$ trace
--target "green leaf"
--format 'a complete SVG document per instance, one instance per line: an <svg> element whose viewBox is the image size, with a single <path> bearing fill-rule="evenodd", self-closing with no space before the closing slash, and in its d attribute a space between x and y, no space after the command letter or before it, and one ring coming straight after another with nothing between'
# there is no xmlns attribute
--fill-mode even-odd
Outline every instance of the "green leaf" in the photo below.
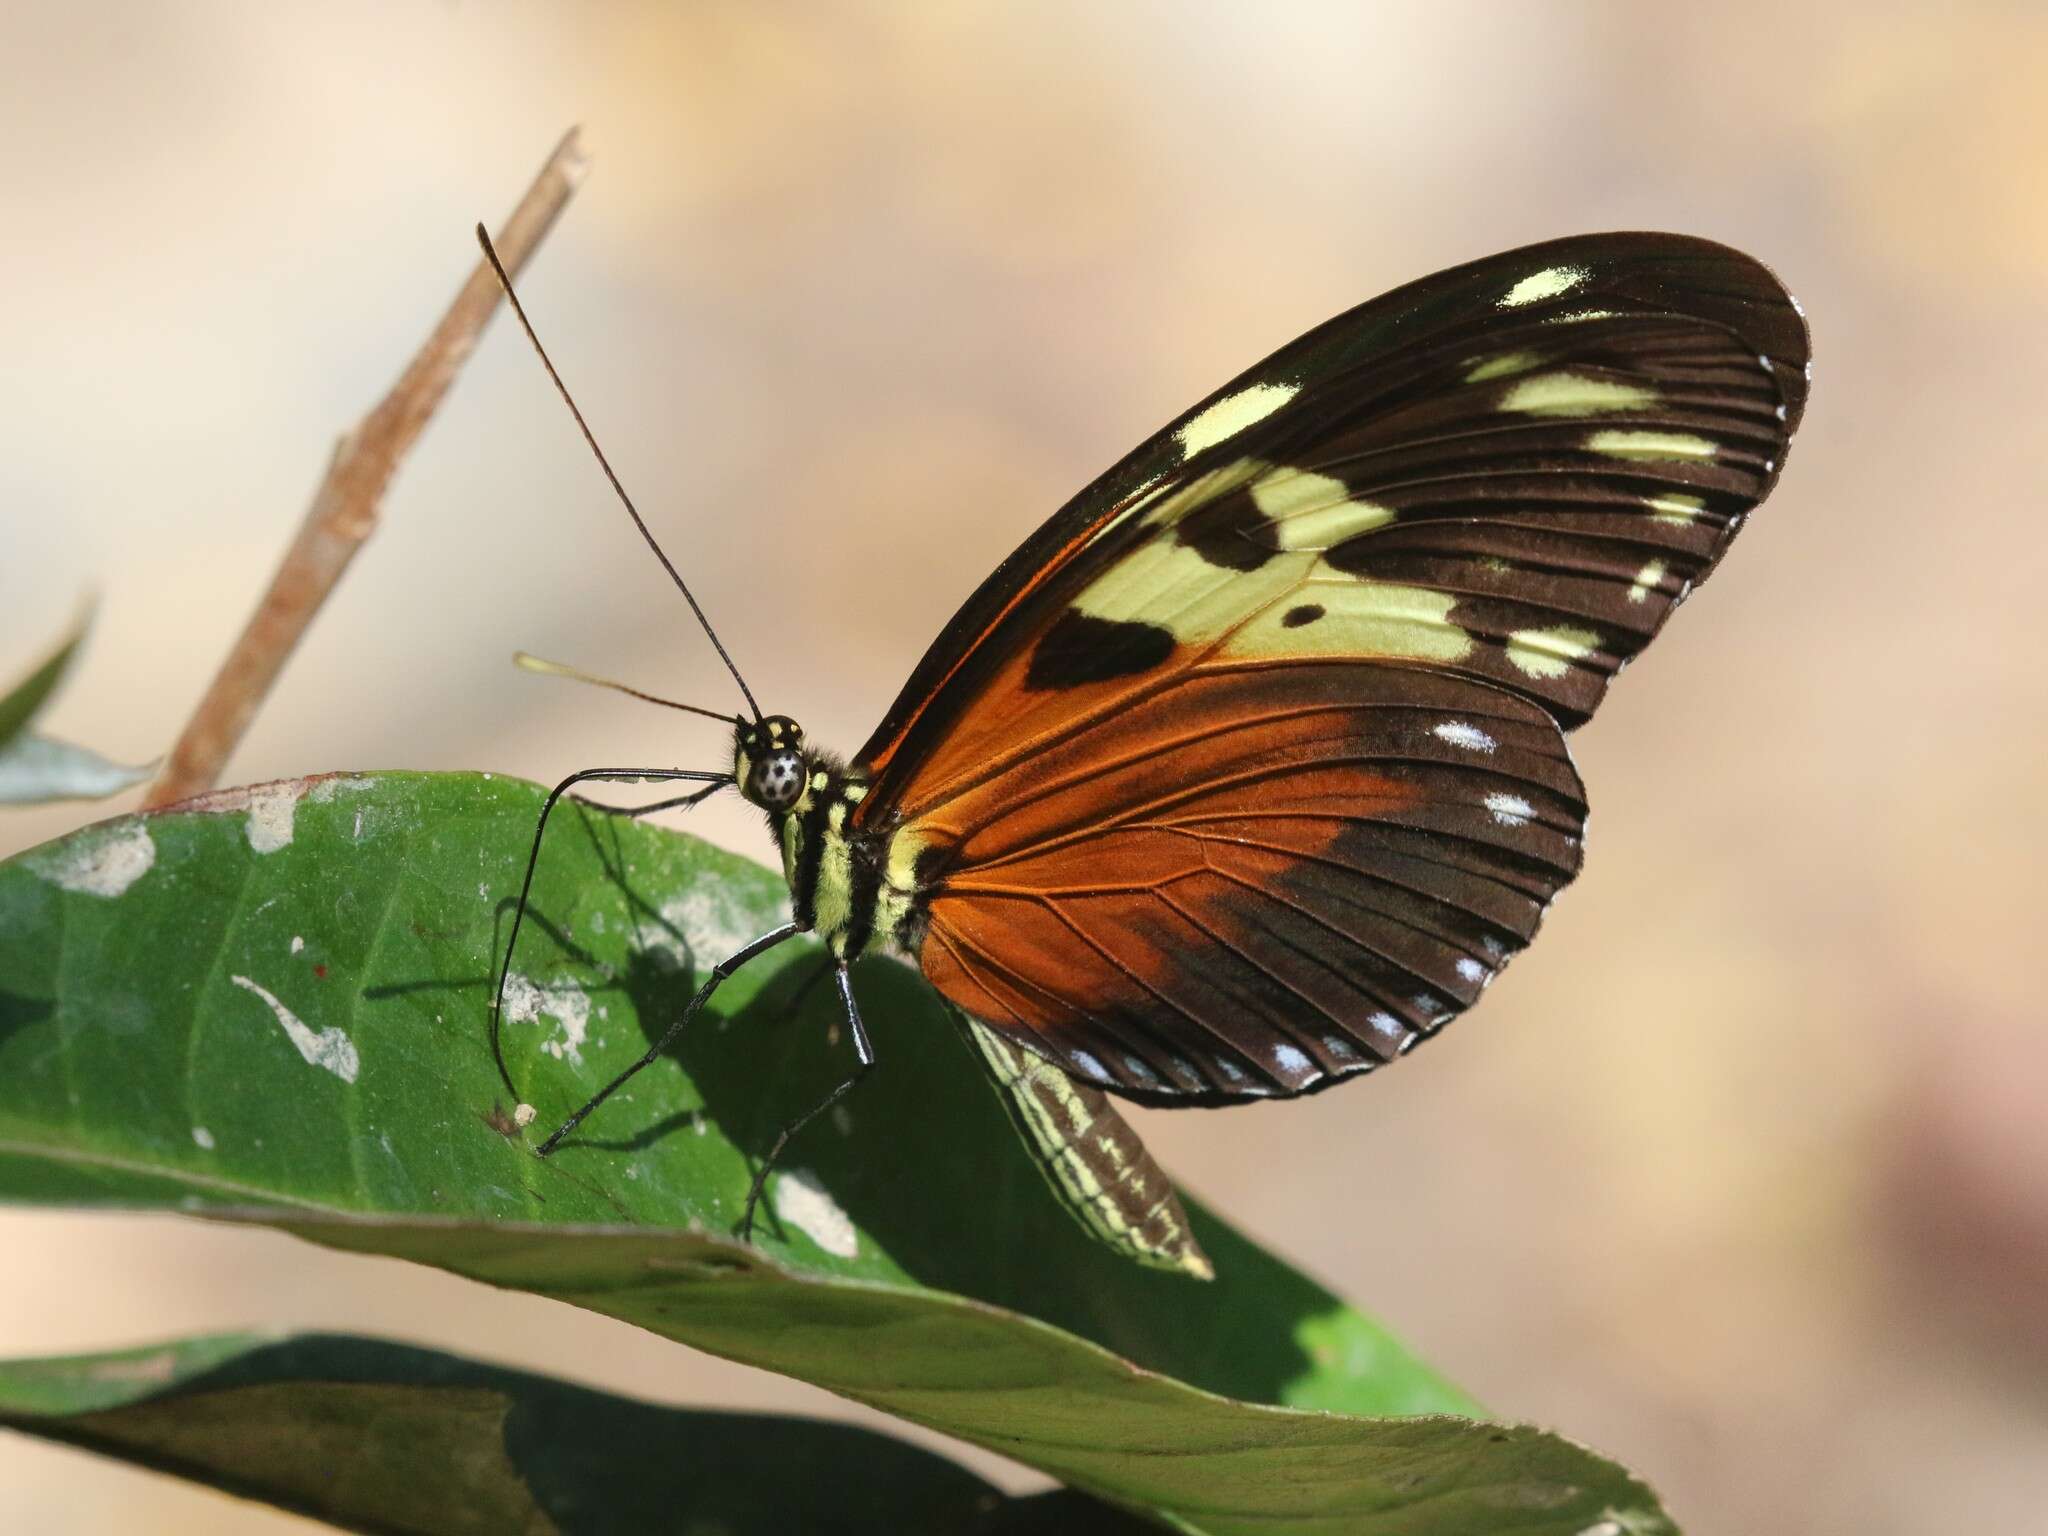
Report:
<svg viewBox="0 0 2048 1536"><path fill-rule="evenodd" d="M61 800L105 798L147 780L154 771L154 764L134 766L115 763L88 749L24 730L0 748L0 805L44 803Z"/></svg>
<svg viewBox="0 0 2048 1536"><path fill-rule="evenodd" d="M560 1532L567 1536L650 1536L663 1531L778 1536L791 1532L1005 1536L1135 1536L1150 1526L1070 1491L1014 1499L943 1457L870 1431L811 1419L662 1408L431 1351L347 1336L239 1336L193 1339L112 1354L0 1362L0 1425L141 1464L352 1529L410 1536Z"/></svg>
<svg viewBox="0 0 2048 1536"><path fill-rule="evenodd" d="M511 1082L500 1080L485 1026L489 988L540 794L529 784L465 776L328 777L224 793L191 812L110 821L0 865L0 1198L74 1204L167 1206L277 1225L340 1248L395 1255L573 1302L719 1354L789 1373L1036 1466L1075 1486L1203 1532L1556 1532L1666 1530L1652 1495L1620 1469L1550 1434L1474 1421L1474 1406L1378 1327L1196 1206L1191 1213L1220 1278L1206 1285L1132 1266L1089 1239L1053 1200L934 995L902 964L864 961L855 976L881 1065L846 1108L805 1133L770 1186L769 1227L750 1248L730 1236L753 1168L781 1125L845 1072L829 988L805 991L820 952L791 943L740 973L674 1053L607 1104L553 1159L536 1160L509 1112L530 1099L544 1132L660 1032L708 964L783 916L787 893L774 873L671 833L573 810L551 831L502 1039Z"/></svg>
<svg viewBox="0 0 2048 1536"><path fill-rule="evenodd" d="M88 612L79 617L69 634L46 659L0 699L0 749L4 747L23 731L56 689L83 641L90 624Z"/></svg>

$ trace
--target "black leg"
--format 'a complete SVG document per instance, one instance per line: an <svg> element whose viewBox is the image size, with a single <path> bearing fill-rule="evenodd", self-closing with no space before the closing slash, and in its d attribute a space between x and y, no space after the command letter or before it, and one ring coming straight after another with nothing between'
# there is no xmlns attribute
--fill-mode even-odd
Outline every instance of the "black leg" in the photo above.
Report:
<svg viewBox="0 0 2048 1536"><path fill-rule="evenodd" d="M722 981L760 954L803 931L799 925L792 921L752 941L718 963L683 1012L637 1062L624 1070L575 1112L538 1147L538 1155L545 1157L593 1111L634 1075L656 1061L690 1021L705 1005Z"/></svg>
<svg viewBox="0 0 2048 1536"><path fill-rule="evenodd" d="M857 1057L857 1065L852 1075L833 1088L820 1103L781 1130L751 1183L739 1231L742 1242L750 1238L756 1210L772 1168L791 1140L812 1121L832 1107L862 1080L875 1063L875 1054L859 1014L852 990L847 964L841 963L836 966L834 974Z"/></svg>
<svg viewBox="0 0 2048 1536"><path fill-rule="evenodd" d="M628 782L661 781L704 781L704 788L682 797L621 814L641 815L680 804L692 804L733 782L729 774L667 769L586 769L571 775L549 792L539 816L491 1008L490 1035L492 1051L508 1091L518 1094L504 1065L500 1043L500 1031L504 993L527 906L548 819L566 792L578 783L592 781Z"/></svg>
<svg viewBox="0 0 2048 1536"><path fill-rule="evenodd" d="M578 805L603 813L627 819L635 819L677 808L690 809L731 784L729 777L722 776L718 781L685 795L669 798L646 805L631 807L617 806L591 800L582 796L572 797Z"/></svg>

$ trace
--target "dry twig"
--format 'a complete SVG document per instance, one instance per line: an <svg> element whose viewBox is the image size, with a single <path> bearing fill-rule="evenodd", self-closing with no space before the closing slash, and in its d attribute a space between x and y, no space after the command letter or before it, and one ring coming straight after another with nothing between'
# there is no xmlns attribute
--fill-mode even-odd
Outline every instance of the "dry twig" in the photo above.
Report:
<svg viewBox="0 0 2048 1536"><path fill-rule="evenodd" d="M490 266L480 261L444 315L387 395L339 442L315 498L259 605L181 734L144 803L153 809L212 788L305 630L377 523L381 500L396 468L446 394L502 296ZM565 134L496 239L497 248L509 271L518 274L564 207L587 165L576 129Z"/></svg>

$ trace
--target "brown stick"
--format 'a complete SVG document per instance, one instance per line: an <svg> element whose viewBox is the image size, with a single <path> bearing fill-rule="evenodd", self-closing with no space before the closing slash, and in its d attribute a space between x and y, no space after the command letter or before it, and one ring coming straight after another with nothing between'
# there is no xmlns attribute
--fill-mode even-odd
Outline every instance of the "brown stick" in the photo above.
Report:
<svg viewBox="0 0 2048 1536"><path fill-rule="evenodd" d="M262 599L169 755L143 803L153 809L212 788L305 631L378 521L382 498L395 471L446 394L501 300L500 286L488 265L480 261L444 315L387 395L339 442L315 498ZM519 273L566 204L587 167L577 129L562 138L498 236L497 247L509 271Z"/></svg>

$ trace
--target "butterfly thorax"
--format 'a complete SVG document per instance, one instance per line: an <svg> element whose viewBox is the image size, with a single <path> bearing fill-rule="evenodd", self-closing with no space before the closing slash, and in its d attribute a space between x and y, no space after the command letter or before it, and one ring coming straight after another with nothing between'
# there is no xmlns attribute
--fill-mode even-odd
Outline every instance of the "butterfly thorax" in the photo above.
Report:
<svg viewBox="0 0 2048 1536"><path fill-rule="evenodd" d="M736 730L734 775L744 797L764 811L779 848L795 921L820 935L836 960L856 959L878 935L912 950L922 905L905 869L892 870L890 835L861 832L850 824L854 811L869 791L868 777L830 755L805 746L801 727L787 716L771 716L754 723L741 723Z"/></svg>

